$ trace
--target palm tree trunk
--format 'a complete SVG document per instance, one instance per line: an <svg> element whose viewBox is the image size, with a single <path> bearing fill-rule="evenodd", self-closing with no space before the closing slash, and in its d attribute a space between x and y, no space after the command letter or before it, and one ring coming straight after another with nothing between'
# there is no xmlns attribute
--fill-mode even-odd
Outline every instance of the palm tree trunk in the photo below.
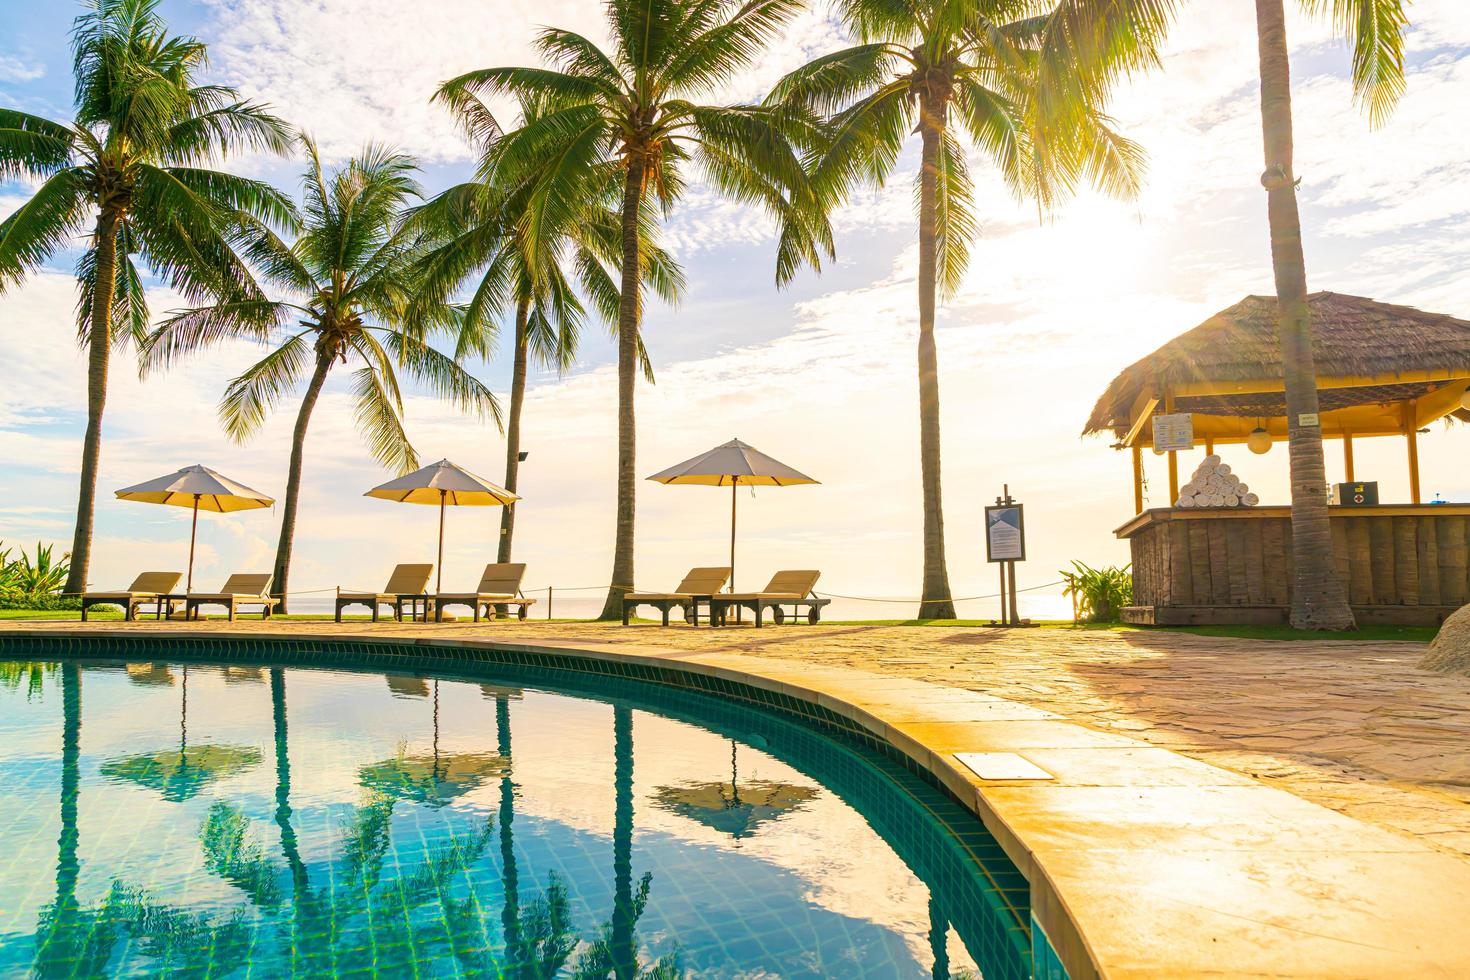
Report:
<svg viewBox="0 0 1470 980"><path fill-rule="evenodd" d="M951 597L945 558L941 490L940 414L937 357L934 333L937 273L936 199L941 135L937 113L926 106L921 124L922 146L919 229L919 317L918 364L921 469L923 502L923 582L919 619L954 619L956 614Z"/></svg>
<svg viewBox="0 0 1470 980"><path fill-rule="evenodd" d="M506 459L504 488L515 494L517 488L520 445L520 426L527 376L529 298L521 298L516 310L515 343L508 424L506 431ZM502 508L501 531L497 561L503 564L511 560L515 510L513 505Z"/></svg>
<svg viewBox="0 0 1470 980"><path fill-rule="evenodd" d="M318 352L317 364L301 403L293 433L292 449L289 461L287 487L283 508L281 529L274 569L273 579L278 612L288 612L287 601L290 564L299 499L305 440L311 416L332 363L330 354Z"/></svg>
<svg viewBox="0 0 1470 980"><path fill-rule="evenodd" d="M618 332L618 448L616 530L612 576L608 595L599 618L603 620L621 619L622 597L634 588L634 532L636 497L635 453L636 449L636 431L634 401L637 372L637 347L640 325L640 250L638 220L643 190L644 161L635 154L630 160L626 176L622 207L622 242L621 287Z"/></svg>
<svg viewBox="0 0 1470 980"><path fill-rule="evenodd" d="M1289 60L1282 0L1256 0L1264 145L1272 258L1278 301L1289 445L1292 518L1293 581L1290 622L1297 629L1344 630L1355 628L1354 618L1334 565L1326 493L1326 478L1320 425L1316 421L1319 411L1301 227L1295 187Z"/></svg>
<svg viewBox="0 0 1470 980"><path fill-rule="evenodd" d="M96 482L100 463L101 427L106 397L111 343L110 323L115 290L117 229L122 217L121 211L106 207L98 217L95 242L97 253L96 275L91 303L88 349L88 422L84 438L77 512L68 578L64 587L65 594L85 593L87 586L94 521Z"/></svg>

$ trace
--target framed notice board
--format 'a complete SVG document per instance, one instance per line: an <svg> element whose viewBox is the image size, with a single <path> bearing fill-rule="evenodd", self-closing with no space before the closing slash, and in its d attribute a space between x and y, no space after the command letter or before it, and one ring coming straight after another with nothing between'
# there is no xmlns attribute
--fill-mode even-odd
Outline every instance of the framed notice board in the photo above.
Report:
<svg viewBox="0 0 1470 980"><path fill-rule="evenodd" d="M1023 504L1006 504L985 507L986 550L988 562L1026 561Z"/></svg>

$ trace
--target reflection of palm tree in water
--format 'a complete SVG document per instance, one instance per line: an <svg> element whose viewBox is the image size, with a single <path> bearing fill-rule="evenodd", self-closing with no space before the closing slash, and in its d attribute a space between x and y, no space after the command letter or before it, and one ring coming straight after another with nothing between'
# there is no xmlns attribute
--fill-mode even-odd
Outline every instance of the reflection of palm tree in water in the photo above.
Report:
<svg viewBox="0 0 1470 980"><path fill-rule="evenodd" d="M663 956L646 969L642 968L638 958L636 926L646 908L653 874L646 871L635 890L632 884L632 840L634 821L633 790L633 730L631 708L614 705L615 817L613 837L614 907L611 920L604 926L601 937L582 951L573 968L575 980L612 977L616 980L661 980L683 976L677 951Z"/></svg>
<svg viewBox="0 0 1470 980"><path fill-rule="evenodd" d="M246 932L238 915L214 925L207 918L150 901L144 890L115 881L103 902L93 909L80 905L76 894L80 870L78 812L80 797L81 671L76 663L64 663L61 668L63 711L60 818L55 899L40 913L36 937L37 950L32 969L37 976L83 978L104 977L117 940L125 933L135 939L144 952L159 959L161 968L175 976L207 976L215 970L213 964L238 962L246 947Z"/></svg>

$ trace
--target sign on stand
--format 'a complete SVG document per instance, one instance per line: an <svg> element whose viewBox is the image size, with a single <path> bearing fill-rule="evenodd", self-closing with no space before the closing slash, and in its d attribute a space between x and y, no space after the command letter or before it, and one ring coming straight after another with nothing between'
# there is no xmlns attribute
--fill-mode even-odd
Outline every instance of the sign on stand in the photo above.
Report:
<svg viewBox="0 0 1470 980"><path fill-rule="evenodd" d="M987 562L999 564L1000 598L1001 614L997 626L1022 626L1031 625L1029 621L1020 621L1017 608L1015 562L1026 560L1025 531L1023 505L1011 498L1008 485L1003 488L1003 496L996 498L995 506L985 506L985 526Z"/></svg>
<svg viewBox="0 0 1470 980"><path fill-rule="evenodd" d="M1189 451L1193 448L1194 442L1192 415L1188 413L1155 415L1153 419L1153 448L1159 452Z"/></svg>
<svg viewBox="0 0 1470 980"><path fill-rule="evenodd" d="M987 561L991 563L1007 561L1025 561L1025 550L1023 506L1019 504L1003 504L985 507Z"/></svg>

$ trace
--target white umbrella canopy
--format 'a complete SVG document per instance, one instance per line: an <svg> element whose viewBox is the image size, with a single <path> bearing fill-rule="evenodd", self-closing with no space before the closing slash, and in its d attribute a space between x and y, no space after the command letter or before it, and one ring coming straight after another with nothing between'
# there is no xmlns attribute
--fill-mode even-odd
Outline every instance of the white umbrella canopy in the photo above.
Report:
<svg viewBox="0 0 1470 980"><path fill-rule="evenodd" d="M116 491L117 499L192 508L193 514L186 591L191 591L198 512L202 510L221 513L270 507L275 503L274 499L227 477L206 466L195 464L158 478Z"/></svg>
<svg viewBox="0 0 1470 980"><path fill-rule="evenodd" d="M736 495L740 486L788 486L818 484L816 480L736 439L726 443L651 476L646 479L665 484L679 484L713 486L728 486L732 487L730 555L731 569L729 591L735 592Z"/></svg>
<svg viewBox="0 0 1470 980"><path fill-rule="evenodd" d="M445 459L441 460L369 490L363 495L396 502L440 506L438 562L436 566L436 592L442 591L442 570L445 506L510 506L520 499L517 495L486 480Z"/></svg>

